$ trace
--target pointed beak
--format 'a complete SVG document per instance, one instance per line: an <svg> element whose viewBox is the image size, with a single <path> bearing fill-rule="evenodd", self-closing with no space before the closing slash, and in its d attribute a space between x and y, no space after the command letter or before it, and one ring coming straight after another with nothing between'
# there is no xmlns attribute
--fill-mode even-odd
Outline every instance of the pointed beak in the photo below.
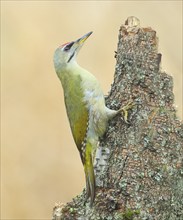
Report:
<svg viewBox="0 0 183 220"><path fill-rule="evenodd" d="M91 32L90 32L86 34L82 37L73 42L73 46L71 47L72 53L71 59L70 57L68 61L68 62L72 59L73 55L75 58L76 56L82 47L87 38L93 33Z"/></svg>
<svg viewBox="0 0 183 220"><path fill-rule="evenodd" d="M83 44L86 40L93 32L90 32L86 34L74 42L76 43L80 46L84 45Z"/></svg>

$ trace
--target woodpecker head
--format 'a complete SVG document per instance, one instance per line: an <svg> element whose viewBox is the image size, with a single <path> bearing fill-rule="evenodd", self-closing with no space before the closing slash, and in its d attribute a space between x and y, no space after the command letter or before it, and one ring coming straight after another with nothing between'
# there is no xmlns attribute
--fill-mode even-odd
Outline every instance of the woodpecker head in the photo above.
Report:
<svg viewBox="0 0 183 220"><path fill-rule="evenodd" d="M66 65L71 63L76 60L76 57L79 51L83 45L85 41L92 33L92 32L87 33L87 34L80 38L75 41L70 42L62 45L56 49L54 56L54 64L56 69L62 67L66 66Z"/></svg>

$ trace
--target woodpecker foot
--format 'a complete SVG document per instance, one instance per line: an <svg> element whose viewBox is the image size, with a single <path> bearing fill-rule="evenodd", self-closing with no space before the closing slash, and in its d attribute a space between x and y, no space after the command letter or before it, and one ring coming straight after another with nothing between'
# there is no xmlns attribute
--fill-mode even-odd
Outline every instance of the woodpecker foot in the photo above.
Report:
<svg viewBox="0 0 183 220"><path fill-rule="evenodd" d="M132 101L130 102L126 105L120 109L119 108L118 113L122 113L123 114L123 118L125 122L125 123L130 124L130 122L128 120L129 116L129 112L128 111L133 108L133 106L137 105Z"/></svg>

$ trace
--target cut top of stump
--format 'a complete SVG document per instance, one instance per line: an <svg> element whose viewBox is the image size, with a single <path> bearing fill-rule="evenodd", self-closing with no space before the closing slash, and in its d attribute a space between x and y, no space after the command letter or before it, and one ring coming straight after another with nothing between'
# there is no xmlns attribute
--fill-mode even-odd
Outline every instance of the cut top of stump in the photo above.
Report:
<svg viewBox="0 0 183 220"><path fill-rule="evenodd" d="M140 22L138 18L134 17L129 17L126 21L120 28L119 35L119 39L116 57L117 61L115 69L114 83L113 83L110 94L110 99L116 102L112 101L113 106L109 106L113 108L119 109L122 105L121 100L125 103L131 99L144 103L146 98L146 103L154 107L167 107L172 108L174 100L173 89L173 81L171 76L160 70L160 66L161 60L162 55L158 51L158 39L156 35L156 31L149 27L144 28L140 27Z"/></svg>

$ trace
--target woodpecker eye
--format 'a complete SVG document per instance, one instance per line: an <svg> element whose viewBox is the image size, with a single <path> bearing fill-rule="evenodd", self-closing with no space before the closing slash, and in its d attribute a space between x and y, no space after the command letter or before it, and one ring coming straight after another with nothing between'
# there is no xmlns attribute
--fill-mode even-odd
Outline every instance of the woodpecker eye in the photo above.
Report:
<svg viewBox="0 0 183 220"><path fill-rule="evenodd" d="M74 43L75 42L72 42L68 44L64 47L64 51L69 51L72 46Z"/></svg>

